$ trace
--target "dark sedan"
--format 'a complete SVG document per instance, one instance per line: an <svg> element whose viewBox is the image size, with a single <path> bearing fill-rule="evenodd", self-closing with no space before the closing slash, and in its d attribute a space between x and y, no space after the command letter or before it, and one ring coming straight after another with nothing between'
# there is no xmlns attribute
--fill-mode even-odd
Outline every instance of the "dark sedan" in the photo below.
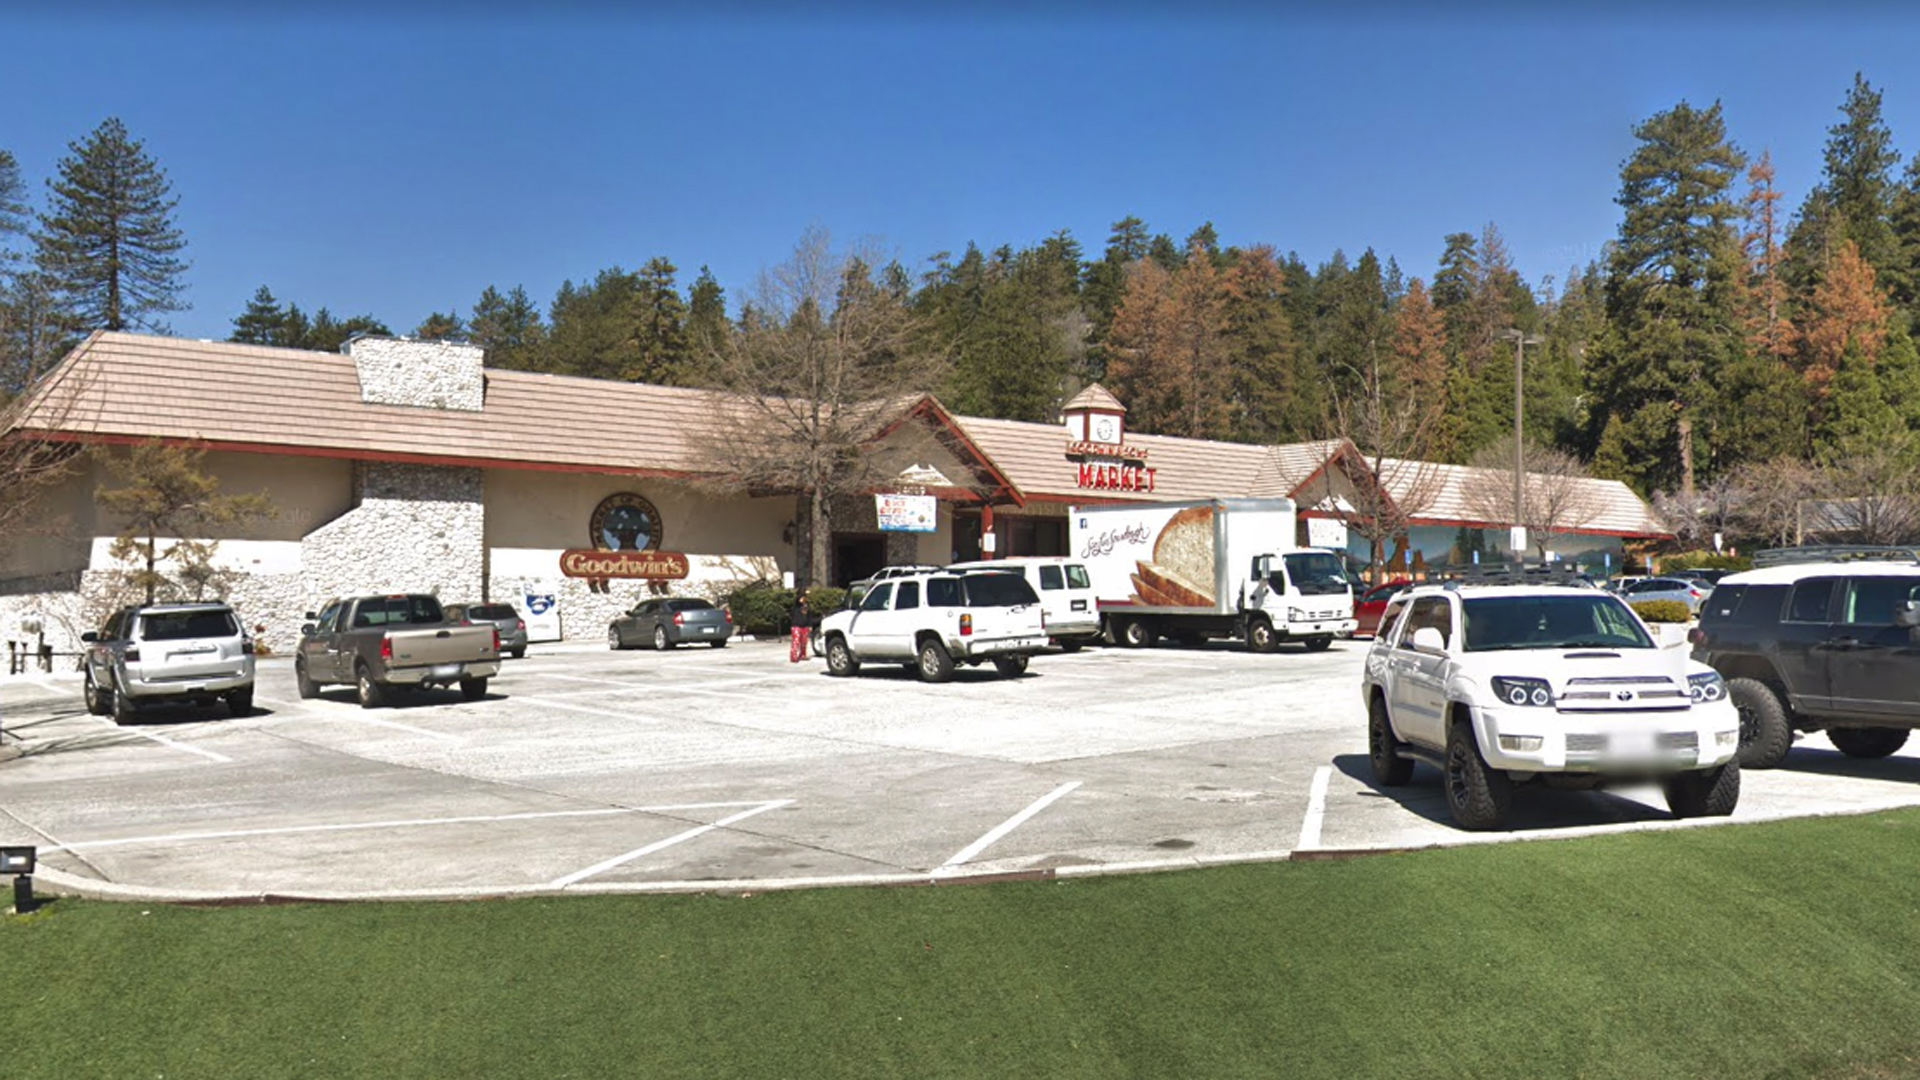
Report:
<svg viewBox="0 0 1920 1080"><path fill-rule="evenodd" d="M1384 612L1392 595L1411 586L1408 578L1397 578L1369 589L1356 598L1354 608L1357 625L1354 636L1372 637L1376 635Z"/></svg>
<svg viewBox="0 0 1920 1080"><path fill-rule="evenodd" d="M734 630L730 614L705 600L692 598L663 598L644 601L610 624L608 634L609 647L618 651L645 641L657 650L665 650L688 642L704 642L715 648L724 647Z"/></svg>

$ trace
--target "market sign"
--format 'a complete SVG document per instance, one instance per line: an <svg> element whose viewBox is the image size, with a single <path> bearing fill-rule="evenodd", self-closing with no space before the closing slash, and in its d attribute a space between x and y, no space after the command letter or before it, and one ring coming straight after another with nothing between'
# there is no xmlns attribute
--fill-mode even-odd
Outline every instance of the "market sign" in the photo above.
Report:
<svg viewBox="0 0 1920 1080"><path fill-rule="evenodd" d="M936 527L936 500L933 495L875 494L878 525L882 532L934 532Z"/></svg>
<svg viewBox="0 0 1920 1080"><path fill-rule="evenodd" d="M560 556L560 571L568 577L596 579L633 579L676 580L688 578L690 566L688 556L682 553L657 551L607 550L595 549L566 549Z"/></svg>
<svg viewBox="0 0 1920 1080"><path fill-rule="evenodd" d="M1145 492L1152 493L1155 489L1156 468L1127 464L1102 464L1089 462L1077 464L1077 484L1082 489Z"/></svg>

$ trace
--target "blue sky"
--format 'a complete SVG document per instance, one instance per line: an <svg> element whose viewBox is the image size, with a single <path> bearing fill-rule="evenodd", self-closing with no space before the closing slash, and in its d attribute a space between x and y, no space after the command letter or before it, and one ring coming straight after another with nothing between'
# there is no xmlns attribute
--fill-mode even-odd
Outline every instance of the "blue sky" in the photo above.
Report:
<svg viewBox="0 0 1920 1080"><path fill-rule="evenodd" d="M220 338L259 284L307 308L376 315L403 333L434 310L467 312L484 287L523 285L543 309L561 282L666 255L689 281L704 263L736 299L813 224L844 240L870 240L917 272L936 252L1034 243L1064 228L1096 255L1113 222L1131 213L1178 240L1209 219L1227 244L1269 243L1318 265L1337 249L1394 256L1408 275L1430 276L1445 234L1497 223L1529 281L1593 259L1619 224L1614 198L1635 123L1679 101L1724 102L1733 139L1751 153L1771 149L1790 209L1819 178L1822 142L1857 69L1885 94L1885 115L1903 154L1920 147L1920 77L1911 66L1920 17L1873 5L1711 7L1437 4L994 5L929 16L891 5L817 6L801 19L770 5L602 6L379 6L363 0L313 15L262 15L243 5L84 7L90 17L13 14L0 73L0 146L15 153L37 199L69 144L116 114L170 174L188 242L190 310L170 318L178 334Z"/></svg>

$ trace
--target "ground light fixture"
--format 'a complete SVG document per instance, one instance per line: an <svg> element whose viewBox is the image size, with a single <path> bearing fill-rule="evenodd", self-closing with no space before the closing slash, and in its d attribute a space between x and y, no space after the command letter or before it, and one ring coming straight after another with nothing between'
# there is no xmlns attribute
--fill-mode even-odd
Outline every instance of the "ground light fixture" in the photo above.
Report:
<svg viewBox="0 0 1920 1080"><path fill-rule="evenodd" d="M35 909L31 876L36 864L36 848L32 846L0 846L0 875L13 875L14 908L16 914L27 914Z"/></svg>

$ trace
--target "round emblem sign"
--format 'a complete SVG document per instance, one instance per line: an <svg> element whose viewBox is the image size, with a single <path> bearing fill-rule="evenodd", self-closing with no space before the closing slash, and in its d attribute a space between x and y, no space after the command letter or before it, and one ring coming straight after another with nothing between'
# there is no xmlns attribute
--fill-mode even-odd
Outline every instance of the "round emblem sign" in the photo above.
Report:
<svg viewBox="0 0 1920 1080"><path fill-rule="evenodd" d="M662 528L658 512L652 503L639 495L631 493L616 493L605 498L598 504L590 520L591 542L596 549L616 551L650 551L659 549L662 537Z"/></svg>

